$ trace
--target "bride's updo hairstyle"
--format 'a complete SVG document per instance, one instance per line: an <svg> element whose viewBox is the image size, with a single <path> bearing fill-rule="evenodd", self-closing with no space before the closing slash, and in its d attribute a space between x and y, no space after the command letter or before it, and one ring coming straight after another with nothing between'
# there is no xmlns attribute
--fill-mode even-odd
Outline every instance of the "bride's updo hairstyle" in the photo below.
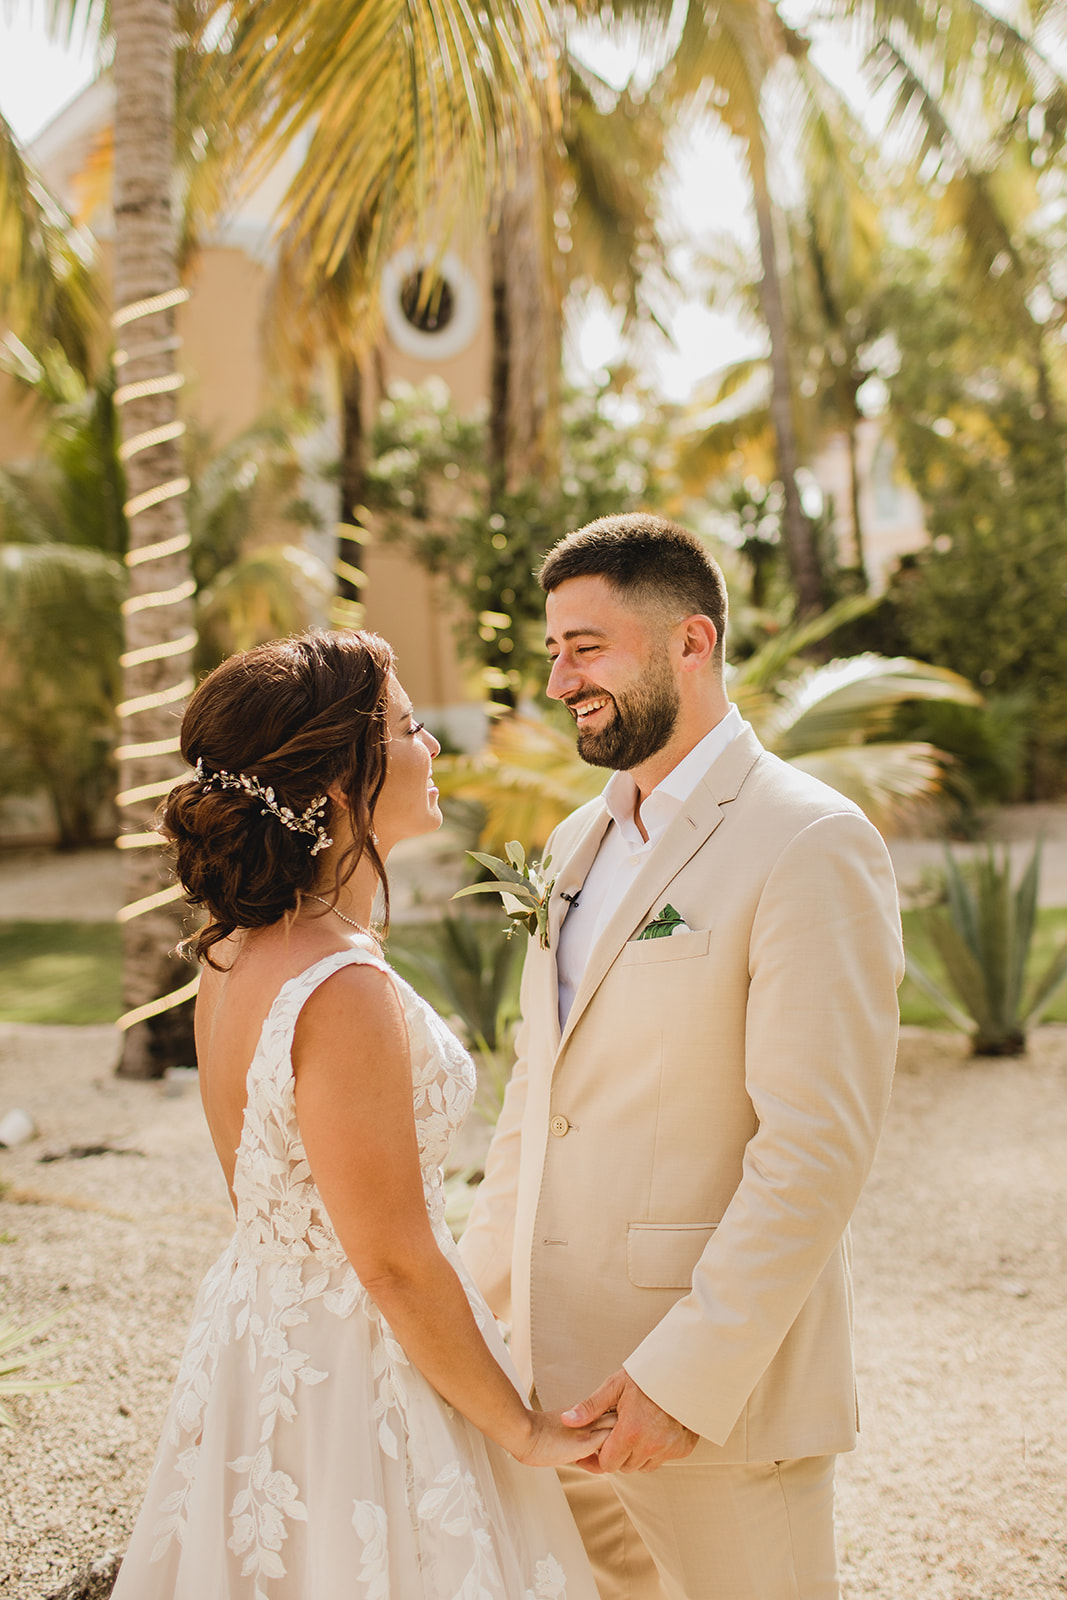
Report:
<svg viewBox="0 0 1067 1600"><path fill-rule="evenodd" d="M206 908L210 920L188 944L197 957L212 964L210 949L237 929L267 926L298 909L303 895L313 891L320 868L318 852L341 835L344 813L325 793L339 782L348 803L352 841L337 860L335 888L349 877L364 854L370 858L384 890L388 919L388 883L372 832L374 809L387 774L387 688L394 663L391 647L375 633L321 632L263 645L229 657L200 684L188 704L181 726L181 753L196 773L172 789L163 807L161 831L173 849L177 876L191 904Z"/></svg>

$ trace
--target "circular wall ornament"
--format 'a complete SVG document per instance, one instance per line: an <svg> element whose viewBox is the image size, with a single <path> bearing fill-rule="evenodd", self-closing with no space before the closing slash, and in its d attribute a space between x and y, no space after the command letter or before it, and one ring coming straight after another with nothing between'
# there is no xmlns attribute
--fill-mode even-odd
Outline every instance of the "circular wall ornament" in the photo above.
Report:
<svg viewBox="0 0 1067 1600"><path fill-rule="evenodd" d="M481 311L479 290L469 270L452 253L446 253L437 265L429 295L424 298L425 274L434 269L433 259L407 248L396 253L382 270L382 311L390 338L397 348L414 358L434 364L459 354L471 343L479 326Z"/></svg>

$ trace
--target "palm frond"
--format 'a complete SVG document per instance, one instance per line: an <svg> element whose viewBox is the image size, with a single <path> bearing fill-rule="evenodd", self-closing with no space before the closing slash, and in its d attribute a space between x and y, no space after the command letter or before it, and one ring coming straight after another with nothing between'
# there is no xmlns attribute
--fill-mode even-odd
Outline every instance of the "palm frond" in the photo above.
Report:
<svg viewBox="0 0 1067 1600"><path fill-rule="evenodd" d="M642 287L653 265L663 279L669 277L666 251L658 233L656 181L663 167L666 130L664 111L648 97L637 101L627 90L615 95L609 109L602 109L588 81L590 74L569 59L564 134L568 174L576 195L569 215L571 249L565 258L565 270L600 287L614 303L624 306L625 326L645 308Z"/></svg>
<svg viewBox="0 0 1067 1600"><path fill-rule="evenodd" d="M752 408L687 435L676 450L674 466L683 490L691 494L704 494L710 484L735 471L738 455L744 458L746 474L752 473L763 481L773 479L776 470L775 439L768 406L765 401Z"/></svg>
<svg viewBox="0 0 1067 1600"><path fill-rule="evenodd" d="M771 749L787 760L871 738L887 731L897 707L906 700L948 700L971 705L981 704L981 697L966 680L951 671L907 658L887 658L870 653L833 661L809 670L783 689L780 700L759 730Z"/></svg>
<svg viewBox="0 0 1067 1600"><path fill-rule="evenodd" d="M239 650L303 629L324 611L333 590L332 576L322 561L295 545L262 545L243 554L219 574L210 588L201 595L198 615L201 628L226 653Z"/></svg>
<svg viewBox="0 0 1067 1600"><path fill-rule="evenodd" d="M789 758L789 764L828 785L856 803L876 826L887 829L909 815L917 805L935 797L942 787L946 757L932 745L915 742L886 742L837 746L822 750L812 750Z"/></svg>
<svg viewBox="0 0 1067 1600"><path fill-rule="evenodd" d="M54 543L34 544L7 544L0 546L0 615L6 640L17 641L20 653L40 653L42 659L54 659L56 670L62 670L62 657L117 663L122 638L120 606L128 585L125 567L100 551Z"/></svg>
<svg viewBox="0 0 1067 1600"><path fill-rule="evenodd" d="M416 216L438 238L452 216L492 190L498 174L507 173L518 145L539 135L542 119L560 125L552 23L538 0L491 0L475 12L461 0L364 0L343 7L334 0L310 0L296 8L286 0L236 0L229 10L230 97L225 111L235 124L247 127L261 166L294 142L305 145L304 159L283 204L282 225L294 223L309 246L312 272L330 274L337 269L358 230L369 226L368 274L376 276L384 247L392 242L397 228Z"/></svg>
<svg viewBox="0 0 1067 1600"><path fill-rule="evenodd" d="M877 598L865 595L847 597L816 616L791 624L775 633L751 656L735 668L730 680L731 694L739 684L749 688L764 689L779 684L784 671L806 650L825 639L838 628L870 612L878 603Z"/></svg>
<svg viewBox="0 0 1067 1600"><path fill-rule="evenodd" d="M105 310L96 257L90 236L77 228L47 190L22 153L8 123L0 115L0 313L13 329L40 344L58 343L81 373L88 373L99 358L103 346Z"/></svg>
<svg viewBox="0 0 1067 1600"><path fill-rule="evenodd" d="M45 1348L25 1348L58 1320L59 1313L54 1313L22 1328L9 1321L0 1323L0 1395L12 1396L45 1391L69 1386L69 1381L25 1378L12 1375L39 1361L49 1359L67 1346L52 1346ZM0 1426L17 1427L15 1415L0 1401Z"/></svg>

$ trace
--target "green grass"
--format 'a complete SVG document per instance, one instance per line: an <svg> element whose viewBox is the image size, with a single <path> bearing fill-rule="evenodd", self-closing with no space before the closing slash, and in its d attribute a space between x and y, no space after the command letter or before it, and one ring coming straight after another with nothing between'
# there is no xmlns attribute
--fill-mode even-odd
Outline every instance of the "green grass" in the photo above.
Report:
<svg viewBox="0 0 1067 1600"><path fill-rule="evenodd" d="M62 921L0 921L0 1022L78 1024L113 1022L121 1012L121 930L117 924Z"/></svg>
<svg viewBox="0 0 1067 1600"><path fill-rule="evenodd" d="M1067 908L1046 908L1038 911L1028 971L1031 981L1046 969L1054 952L1067 937ZM945 977L944 967L922 927L923 914L918 911L905 911L902 917L906 950L912 951L934 979L944 986L949 994L954 994ZM901 1021L907 1024L944 1028L952 1026L930 1000L906 978L900 989ZM1061 1022L1067 1021L1067 982L1055 994L1042 1020Z"/></svg>

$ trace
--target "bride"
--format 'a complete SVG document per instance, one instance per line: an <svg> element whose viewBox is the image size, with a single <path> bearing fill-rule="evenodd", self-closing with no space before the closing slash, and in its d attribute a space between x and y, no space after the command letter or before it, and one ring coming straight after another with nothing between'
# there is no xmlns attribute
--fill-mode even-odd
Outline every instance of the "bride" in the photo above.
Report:
<svg viewBox="0 0 1067 1600"><path fill-rule="evenodd" d="M209 915L192 946L205 964L195 1020L203 1106L238 1221L232 1242L204 1279L143 1508L113 1592L117 1600L596 1600L595 1588L555 1474L535 1471L593 1456L609 1432L605 1421L580 1430L526 1405L493 1319L461 1263L444 1220L442 1162L474 1095L472 1061L437 1015L387 966L369 920L379 884L388 896L384 861L397 841L437 828L441 820L430 764L441 747L413 717L386 642L371 634L318 634L256 648L227 660L195 691L182 724L182 753L195 772L169 794L161 824L188 899Z"/></svg>

